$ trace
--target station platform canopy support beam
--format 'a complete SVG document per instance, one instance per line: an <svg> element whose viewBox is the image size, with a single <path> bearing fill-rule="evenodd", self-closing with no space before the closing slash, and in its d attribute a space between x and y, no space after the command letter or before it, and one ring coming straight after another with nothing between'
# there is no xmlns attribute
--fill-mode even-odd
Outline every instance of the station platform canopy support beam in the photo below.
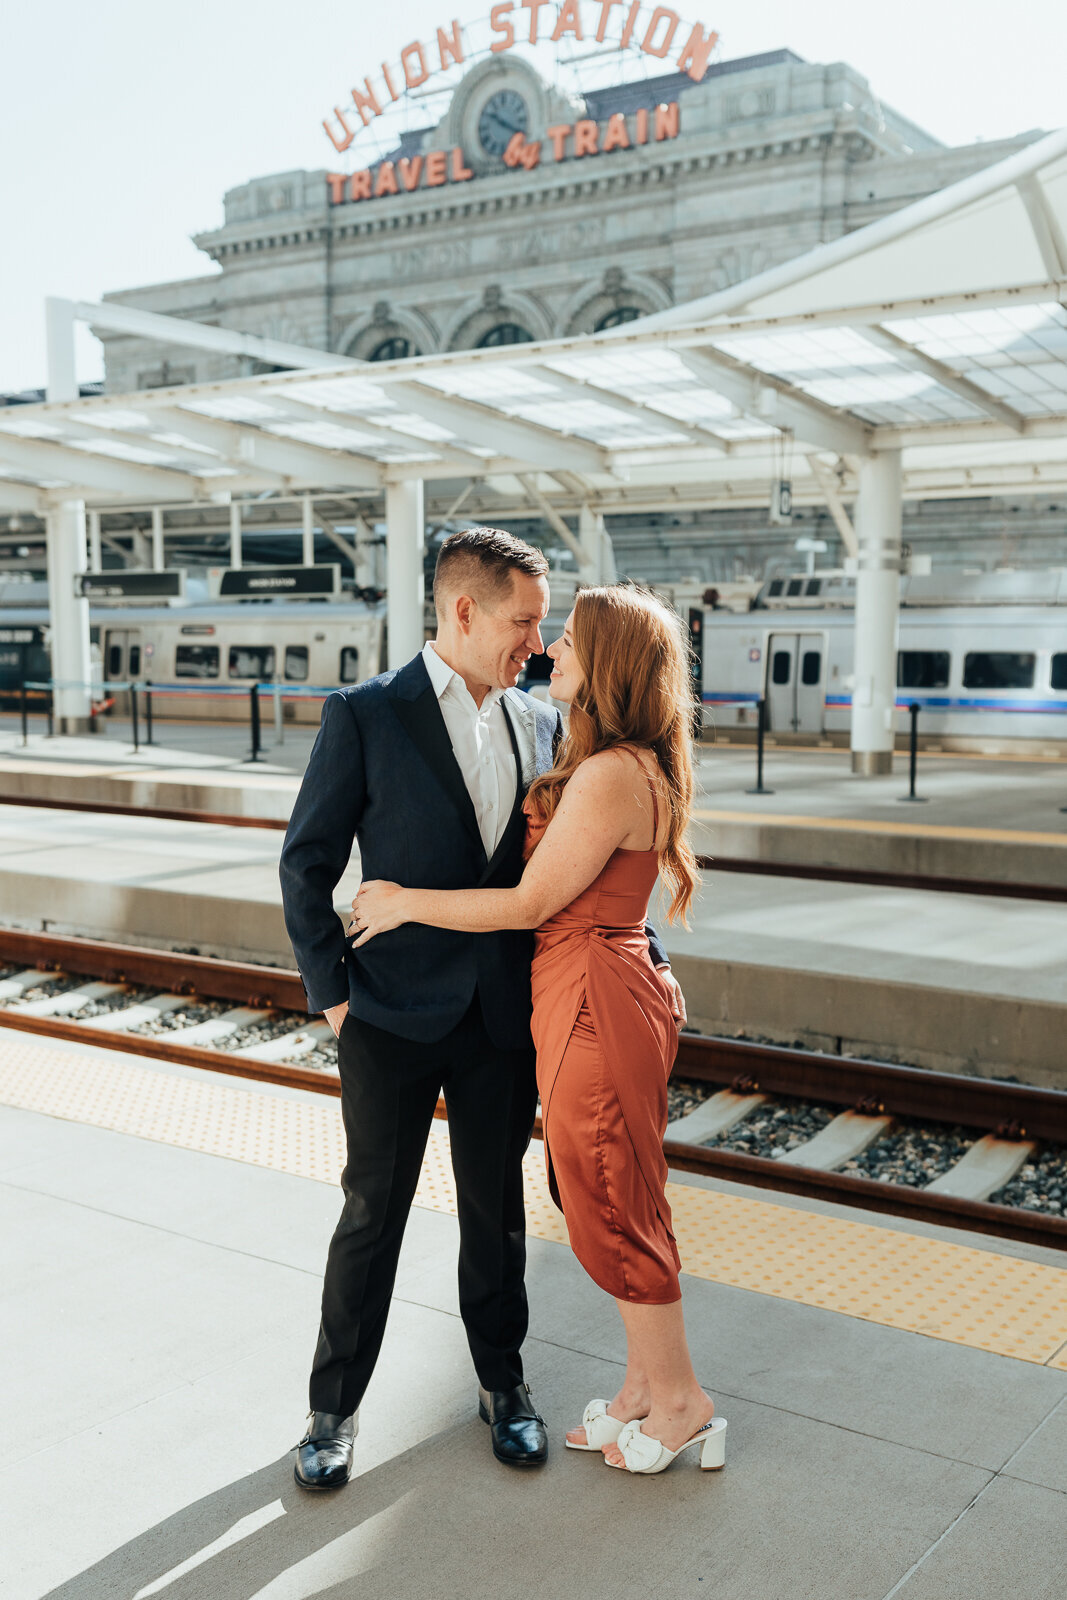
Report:
<svg viewBox="0 0 1067 1600"><path fill-rule="evenodd" d="M386 486L386 505L388 580L388 664L390 668L400 667L422 649L423 637L425 528L424 523L424 485L421 479L411 479Z"/></svg>
<svg viewBox="0 0 1067 1600"><path fill-rule="evenodd" d="M891 771L896 721L896 670L902 535L901 452L885 451L861 462L854 524L858 546L854 623L854 647L851 743L852 771L861 776L874 776Z"/></svg>

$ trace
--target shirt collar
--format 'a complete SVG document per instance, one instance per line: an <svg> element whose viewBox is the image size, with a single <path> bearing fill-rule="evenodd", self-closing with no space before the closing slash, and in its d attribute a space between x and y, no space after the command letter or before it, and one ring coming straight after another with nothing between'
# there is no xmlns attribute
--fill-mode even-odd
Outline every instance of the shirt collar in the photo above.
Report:
<svg viewBox="0 0 1067 1600"><path fill-rule="evenodd" d="M427 641L424 645L422 653L424 663L436 696L439 700L454 686L456 692L460 692L473 706L473 700L462 678L439 656L431 642ZM504 691L498 688L490 688L477 712L482 715L489 711L497 702L502 700Z"/></svg>

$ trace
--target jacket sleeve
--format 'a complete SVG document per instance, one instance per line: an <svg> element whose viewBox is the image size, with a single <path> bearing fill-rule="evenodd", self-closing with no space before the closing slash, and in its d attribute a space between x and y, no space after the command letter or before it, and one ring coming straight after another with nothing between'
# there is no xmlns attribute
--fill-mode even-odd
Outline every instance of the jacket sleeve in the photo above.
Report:
<svg viewBox="0 0 1067 1600"><path fill-rule="evenodd" d="M345 696L331 693L324 702L321 723L284 840L279 866L285 922L307 997L309 1012L320 1012L349 1000L344 928L333 907L333 893L350 860L354 835L363 809L366 786L362 747L357 723Z"/></svg>
<svg viewBox="0 0 1067 1600"><path fill-rule="evenodd" d="M650 922L646 922L645 932L649 942L649 952L653 965L657 968L670 965L670 959L654 927Z"/></svg>

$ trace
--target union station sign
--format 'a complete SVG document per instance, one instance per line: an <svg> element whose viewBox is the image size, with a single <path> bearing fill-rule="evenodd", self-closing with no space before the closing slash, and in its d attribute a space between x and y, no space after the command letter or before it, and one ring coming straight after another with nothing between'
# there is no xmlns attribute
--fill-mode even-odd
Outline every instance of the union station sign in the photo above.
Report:
<svg viewBox="0 0 1067 1600"><path fill-rule="evenodd" d="M388 115L392 106L439 75L478 59L500 58L521 45L556 47L557 53L573 43L637 52L701 82L719 36L697 24L689 26L673 8L647 5L635 0L543 0L507 0L492 7L487 20L487 47L472 49L458 20L437 28L432 41L414 40L402 48L395 63L384 62L351 89L351 105L334 107L333 118L322 125L336 151L347 152L362 131ZM536 137L522 92L506 84L489 95L478 120L476 142L483 156L498 159L505 169L530 171L549 159L557 163L675 138L680 130L678 102L614 113L599 121L588 118L549 122ZM327 174L330 203L339 205L470 180L476 174L459 143L448 148L393 155L355 172Z"/></svg>

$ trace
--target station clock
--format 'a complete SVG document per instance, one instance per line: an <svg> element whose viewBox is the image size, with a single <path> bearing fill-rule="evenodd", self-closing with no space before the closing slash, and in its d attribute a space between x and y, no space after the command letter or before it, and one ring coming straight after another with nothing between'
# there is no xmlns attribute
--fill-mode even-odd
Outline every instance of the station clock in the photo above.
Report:
<svg viewBox="0 0 1067 1600"><path fill-rule="evenodd" d="M529 125L529 112L526 100L512 88L504 88L496 91L487 101L481 111L478 121L478 137L484 151L491 156L502 156L509 142L516 133L526 133Z"/></svg>

